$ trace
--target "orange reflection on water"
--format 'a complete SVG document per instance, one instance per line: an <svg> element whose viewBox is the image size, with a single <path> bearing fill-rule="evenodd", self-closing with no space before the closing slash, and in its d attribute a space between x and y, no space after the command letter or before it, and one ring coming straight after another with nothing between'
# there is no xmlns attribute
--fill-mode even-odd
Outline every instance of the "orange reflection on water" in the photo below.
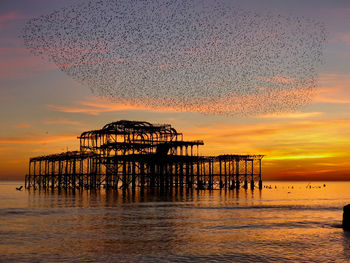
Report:
<svg viewBox="0 0 350 263"><path fill-rule="evenodd" d="M349 183L314 183L308 184L304 182L264 182L267 187L261 190L205 191L176 190L169 192L163 192L147 190L134 192L130 191L45 191L14 191L15 184L1 185L0 204L1 221L0 228L0 251L4 251L5 259L11 259L33 261L43 257L49 261L106 261L166 261L237 261L250 262L263 261L275 262L316 261L323 262L335 258L349 261L349 238L340 227L343 205L350 202Z"/></svg>

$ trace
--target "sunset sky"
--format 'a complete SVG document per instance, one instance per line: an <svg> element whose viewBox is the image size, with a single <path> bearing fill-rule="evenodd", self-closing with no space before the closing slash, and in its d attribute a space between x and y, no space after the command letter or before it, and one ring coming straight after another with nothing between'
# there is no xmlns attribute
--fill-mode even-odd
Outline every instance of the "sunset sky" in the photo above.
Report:
<svg viewBox="0 0 350 263"><path fill-rule="evenodd" d="M183 132L185 140L202 139L205 143L201 150L202 155L235 154L264 154L263 165L263 179L268 180L350 180L350 0L308 0L236 0L237 6L246 10L309 18L320 21L326 25L327 37L322 64L319 69L318 87L315 92L312 103L301 108L296 112L282 112L274 115L244 116L223 116L190 112L177 112L168 108L151 109L142 107L133 107L109 101L96 97L89 89L76 82L58 69L56 65L33 55L26 49L20 36L24 25L28 19L51 12L70 3L80 2L75 0L0 0L0 179L23 179L28 169L29 157L79 149L77 137L82 131L101 128L106 123L123 119L132 120L143 120L156 123L169 123L179 131Z"/></svg>

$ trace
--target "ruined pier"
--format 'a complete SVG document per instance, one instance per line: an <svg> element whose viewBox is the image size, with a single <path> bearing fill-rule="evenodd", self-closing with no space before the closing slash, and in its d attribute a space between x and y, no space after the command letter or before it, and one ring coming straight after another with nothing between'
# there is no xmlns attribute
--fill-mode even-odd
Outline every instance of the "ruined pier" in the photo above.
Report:
<svg viewBox="0 0 350 263"><path fill-rule="evenodd" d="M262 187L261 161L264 155L250 155L228 154L216 156L200 156L199 147L205 144L202 140L188 141L183 141L183 134L178 132L168 124L153 124L141 121L130 121L122 120L105 125L102 129L83 132L79 137L80 143L80 150L31 158L29 162L29 171L25 178L25 188L30 189L95 189L102 188L113 189L158 188L162 189L181 188L190 188L202 190L207 189L230 189Z"/></svg>

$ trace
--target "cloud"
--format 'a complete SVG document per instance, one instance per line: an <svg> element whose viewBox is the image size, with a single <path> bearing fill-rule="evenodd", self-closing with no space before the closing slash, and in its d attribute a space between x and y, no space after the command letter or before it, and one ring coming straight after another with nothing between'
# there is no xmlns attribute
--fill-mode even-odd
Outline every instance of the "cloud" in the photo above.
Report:
<svg viewBox="0 0 350 263"><path fill-rule="evenodd" d="M4 58L0 60L0 79L16 78L21 77L27 77L35 73L48 70L57 69L57 67L53 64L48 63L44 63L41 59L30 56L21 56L23 57L18 57Z"/></svg>
<svg viewBox="0 0 350 263"><path fill-rule="evenodd" d="M320 88L317 89L315 95L313 99L313 103L320 103L343 104L350 104L350 93L349 89L350 81L350 74L345 74L329 73L327 74L322 74L319 79L319 84Z"/></svg>
<svg viewBox="0 0 350 263"><path fill-rule="evenodd" d="M10 22L9 21L21 18L23 17L16 12L17 11L13 11L8 13L2 14L0 14L0 29L3 29L5 27L6 23Z"/></svg>
<svg viewBox="0 0 350 263"><path fill-rule="evenodd" d="M30 128L32 125L28 123L21 123L14 126L14 127L19 129L23 129Z"/></svg>
<svg viewBox="0 0 350 263"><path fill-rule="evenodd" d="M16 47L0 47L0 55L12 55L10 56L17 55L28 55L29 53L29 52L26 48Z"/></svg>
<svg viewBox="0 0 350 263"><path fill-rule="evenodd" d="M233 94L223 97L202 99L195 104L184 108L181 103L178 102L179 99L171 97L163 98L145 98L140 102L136 102L131 99L120 98L118 102L116 99L109 99L104 97L90 98L83 100L74 102L75 106L67 106L47 105L48 108L56 111L70 113L79 113L93 115L98 115L104 112L108 112L132 110L138 110L154 112L189 112L211 114L209 113L218 114L219 109L221 114L228 114L234 112L244 114L252 114L261 111L260 113L268 114L265 110L264 105L260 104L261 100L272 100L270 107L279 107L280 104L287 104L292 101L288 100L293 97L300 98L305 96L305 90L299 89L290 91L286 90L276 91L273 93L255 94L251 94L243 96Z"/></svg>
<svg viewBox="0 0 350 263"><path fill-rule="evenodd" d="M78 121L74 121L66 119L55 119L51 120L47 120L43 121L44 124L51 125L74 125L79 126L83 125L83 123Z"/></svg>
<svg viewBox="0 0 350 263"><path fill-rule="evenodd" d="M299 119L317 117L322 115L325 113L319 112L299 112L295 113L290 113L272 114L267 114L258 116L258 118L271 119Z"/></svg>
<svg viewBox="0 0 350 263"><path fill-rule="evenodd" d="M277 159L293 161L297 158L309 160L315 162L316 157L348 156L348 147L350 147L350 141L347 134L343 132L350 129L350 118L345 119L322 119L302 120L296 119L291 121L287 119L283 121L279 119L267 121L263 120L259 123L250 124L248 123L234 123L230 124L220 123L211 123L210 125L189 127L181 130L187 139L202 139L205 143L205 147L201 148L201 152L208 155L219 154L228 154L237 153L242 154L249 153L253 154L256 153L268 155L266 158L275 158L274 163L278 166L283 166L283 164L278 165ZM338 160L332 160L332 162L338 162ZM305 167L302 169L309 169Z"/></svg>
<svg viewBox="0 0 350 263"><path fill-rule="evenodd" d="M267 157L264 159L273 160L281 160L302 159L302 160L307 159L316 159L325 158L334 157L333 155L329 154L325 154L321 155L304 155L286 156L281 156Z"/></svg>
<svg viewBox="0 0 350 263"><path fill-rule="evenodd" d="M316 96L314 102L320 103L324 103L339 104L350 104L350 99L341 99L331 98L320 95Z"/></svg>
<svg viewBox="0 0 350 263"><path fill-rule="evenodd" d="M122 111L131 110L154 111L168 111L168 108L156 109L153 110L147 107L140 105L135 105L124 103L120 103L107 101L100 98L92 98L82 101L76 101L74 106L66 106L46 105L50 109L56 111L68 113L79 113L91 115L100 115L101 113L108 112Z"/></svg>
<svg viewBox="0 0 350 263"><path fill-rule="evenodd" d="M335 39L338 40L339 40L347 44L348 45L350 45L350 34L348 33L340 33L336 35Z"/></svg>
<svg viewBox="0 0 350 263"><path fill-rule="evenodd" d="M273 122L269 122L267 126L266 122L251 124L242 123L244 124L234 124L214 123L209 126L196 126L193 128L191 128L191 133L196 134L211 134L212 137L222 137L233 136L235 137L243 135L244 136L260 135L269 134L274 134L284 132L293 132L299 130L306 132L307 129L313 129L322 128L326 126L330 126L334 128L346 126L350 126L350 118L345 118L341 119L333 119L311 120L313 121L305 120L296 120L292 122L288 120L285 122L279 121Z"/></svg>
<svg viewBox="0 0 350 263"><path fill-rule="evenodd" d="M73 134L59 135L47 135L37 134L39 135L28 137L0 137L0 144L38 144L53 143L75 139L77 138L77 134L71 135Z"/></svg>

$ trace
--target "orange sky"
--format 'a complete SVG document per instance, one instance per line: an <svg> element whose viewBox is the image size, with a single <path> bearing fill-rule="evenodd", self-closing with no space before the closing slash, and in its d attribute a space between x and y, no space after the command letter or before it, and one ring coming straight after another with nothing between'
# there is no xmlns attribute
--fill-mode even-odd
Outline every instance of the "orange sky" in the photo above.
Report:
<svg viewBox="0 0 350 263"><path fill-rule="evenodd" d="M58 70L56 66L30 54L25 48L18 36L26 20L39 14L45 10L49 12L55 7L63 6L68 1L41 1L30 9L15 3L22 1L4 1L0 3L0 141L0 179L23 179L28 167L29 157L78 149L77 136L85 130L101 128L106 123L122 119L141 120L157 123L168 123L184 134L184 140L203 139L205 143L201 150L202 155L233 154L265 154L263 161L263 179L284 180L350 180L350 27L350 5L342 1L334 1L333 6L325 1L320 1L320 7L306 6L293 6L292 13L309 12L326 23L329 33L324 56L324 63L319 73L318 87L315 92L312 103L295 112L245 117L233 116L204 115L196 112L180 112L174 107L152 109L141 106L133 106L115 103L94 96L89 89L80 85ZM275 81L282 81L277 76Z"/></svg>

